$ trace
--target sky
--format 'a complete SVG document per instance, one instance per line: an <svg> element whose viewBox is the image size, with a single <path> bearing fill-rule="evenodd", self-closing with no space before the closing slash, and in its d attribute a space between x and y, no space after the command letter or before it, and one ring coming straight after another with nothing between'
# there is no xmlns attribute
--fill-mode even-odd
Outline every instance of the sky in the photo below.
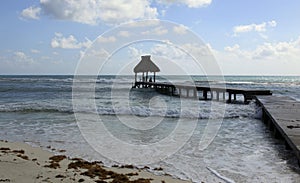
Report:
<svg viewBox="0 0 300 183"><path fill-rule="evenodd" d="M191 74L201 74L206 73L205 63L200 62L204 68L198 72L192 61L196 55L203 52L202 46L206 45L212 57L197 57L210 63L215 62L223 75L300 75L300 10L300 1L296 0L21 0L2 0L0 20L1 24L0 29L0 75L11 74L76 74L79 67L92 51L97 52L97 57L93 57L93 62L84 62L90 64L85 73L89 73L89 69L93 69L95 63L102 62L100 57L110 58L103 67L105 74L121 73L120 68L135 66L140 60L140 55L151 54L153 61L165 71L170 70L164 73L181 74L180 70L169 66L173 64ZM159 21L150 25L144 25L148 20ZM138 41L128 44L124 43L137 39L145 41ZM192 36L196 36L198 43L193 42ZM153 37L159 41L153 42Z"/></svg>

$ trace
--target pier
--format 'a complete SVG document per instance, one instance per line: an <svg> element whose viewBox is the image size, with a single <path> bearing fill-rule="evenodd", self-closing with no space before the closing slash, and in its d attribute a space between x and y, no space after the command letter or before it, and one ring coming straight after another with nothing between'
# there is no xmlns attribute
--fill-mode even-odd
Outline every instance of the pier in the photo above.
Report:
<svg viewBox="0 0 300 183"><path fill-rule="evenodd" d="M152 88L156 90L158 92L167 95L180 97L207 100L214 100L221 101L219 100L225 101L229 103L237 101L237 95L242 95L244 99L245 104L249 103L249 100L251 100L255 98L255 96L262 95L272 95L272 92L269 90L249 90L243 89L225 88L211 87L199 86L180 84L149 82L146 82L140 81L142 82L135 82L132 87L133 88Z"/></svg>
<svg viewBox="0 0 300 183"><path fill-rule="evenodd" d="M176 84L164 82L156 82L156 73L160 71L159 67L152 61L150 55L141 56L141 61L137 64L133 70L135 74L135 81L132 86L132 88L154 88L157 92L168 95L188 98L208 100L214 100L214 99L218 101L222 100L231 103L237 101L237 95L242 95L244 99L244 103L247 103L258 95L272 95L272 92L268 90L248 90L244 89L224 88L213 87L197 86L189 84L182 84L178 83ZM141 73L141 78L138 82L138 74ZM153 73L153 76L150 76L149 73Z"/></svg>
<svg viewBox="0 0 300 183"><path fill-rule="evenodd" d="M298 164L300 167L300 103L291 98L282 96L283 97L273 96L257 96L256 99L257 103L262 107L262 120L268 127L272 132L275 138L280 138L284 140L287 149L293 150L298 160Z"/></svg>

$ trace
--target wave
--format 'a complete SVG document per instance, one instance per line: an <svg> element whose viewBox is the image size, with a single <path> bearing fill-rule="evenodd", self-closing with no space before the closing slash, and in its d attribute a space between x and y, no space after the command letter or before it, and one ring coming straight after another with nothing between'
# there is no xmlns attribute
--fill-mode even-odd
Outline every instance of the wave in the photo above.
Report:
<svg viewBox="0 0 300 183"><path fill-rule="evenodd" d="M236 85L248 85L257 84L255 82L247 81L226 81L225 84Z"/></svg>
<svg viewBox="0 0 300 183"><path fill-rule="evenodd" d="M5 87L0 88L0 92L23 92L21 93L29 92L35 92L33 93L42 92L72 92L72 88L70 87L64 86L66 87L50 87L48 88L44 87L46 88L38 87L32 87L28 86L27 88L13 88L9 87L5 88Z"/></svg>
<svg viewBox="0 0 300 183"><path fill-rule="evenodd" d="M73 77L64 78L66 77L60 78L52 78L40 76L38 76L33 77L4 77L0 78L0 82L20 82L24 83L33 82L71 82L73 81Z"/></svg>
<svg viewBox="0 0 300 183"><path fill-rule="evenodd" d="M180 108L174 109L157 109L149 108L141 106L134 106L129 108L123 107L119 108L105 107L100 107L95 111L91 109L87 108L74 108L74 109L70 106L60 106L62 107L46 106L35 107L29 106L0 106L0 112L8 113L8 112L31 113L63 113L72 114L76 113L83 114L100 115L117 116L115 115L127 116L132 115L140 117L156 117L175 118L198 119L222 119L245 118L255 118L253 111L248 109L234 110L230 109L225 111L225 112L219 109L209 109L209 107L205 108L190 110L192 109L182 110Z"/></svg>
<svg viewBox="0 0 300 183"><path fill-rule="evenodd" d="M119 77L106 77L102 76L97 77L85 76L79 76L75 77L71 76L67 77L68 76L23 76L25 77L17 76L0 76L0 82L4 82L13 83L11 82L18 83L32 83L36 84L41 83L71 83L75 82L82 83L105 83L112 84L110 83L123 84L128 84L133 82L135 80L131 77L127 77L123 78Z"/></svg>
<svg viewBox="0 0 300 183"><path fill-rule="evenodd" d="M73 111L71 110L54 109L40 108L42 109L34 108L16 108L14 109L0 109L0 112L12 112L29 113L43 113L41 112L48 113L73 113Z"/></svg>
<svg viewBox="0 0 300 183"><path fill-rule="evenodd" d="M215 170L209 167L207 167L207 169L219 178L226 182L227 183L234 183L236 182L222 175Z"/></svg>
<svg viewBox="0 0 300 183"><path fill-rule="evenodd" d="M64 106L60 105L52 104L53 105L48 105L44 103L37 103L31 102L29 103L25 102L21 102L19 103L12 103L1 105L0 106L0 112L11 112L30 113L37 113L41 112L52 113L73 113L71 106L65 105Z"/></svg>
<svg viewBox="0 0 300 183"><path fill-rule="evenodd" d="M85 85L81 83L80 85L72 86L72 84L63 84L57 85L53 84L52 86L45 86L39 85L29 84L26 86L17 86L19 87L13 86L6 86L0 87L0 92L25 92L23 93L30 92L35 92L33 93L42 92L73 92L71 91L78 92L95 92L112 91L122 90L127 91L132 88L131 87L131 83L125 84L124 83L120 84L109 84L107 83L103 85L97 85L99 84L93 85Z"/></svg>

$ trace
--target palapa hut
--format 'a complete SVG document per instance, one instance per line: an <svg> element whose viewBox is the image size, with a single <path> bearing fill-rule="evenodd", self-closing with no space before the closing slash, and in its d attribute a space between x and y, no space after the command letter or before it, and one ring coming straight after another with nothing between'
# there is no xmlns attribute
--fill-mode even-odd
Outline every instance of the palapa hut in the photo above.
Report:
<svg viewBox="0 0 300 183"><path fill-rule="evenodd" d="M152 56L148 55L144 55L146 56L141 56L141 61L136 65L134 69L135 77L135 82L137 82L137 75L138 73L142 73L142 82L151 82L150 79L148 81L148 72L152 72L153 74L153 82L155 82L156 71L157 72L161 71L160 70L152 61L150 58Z"/></svg>

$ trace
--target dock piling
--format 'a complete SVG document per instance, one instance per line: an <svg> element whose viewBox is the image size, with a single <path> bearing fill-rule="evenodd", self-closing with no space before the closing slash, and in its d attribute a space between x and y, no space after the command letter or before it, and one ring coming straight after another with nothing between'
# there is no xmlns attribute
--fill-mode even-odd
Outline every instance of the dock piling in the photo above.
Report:
<svg viewBox="0 0 300 183"><path fill-rule="evenodd" d="M232 102L237 100L237 95L243 95L244 97L244 103L247 104L249 100L250 100L254 99L256 95L272 95L272 93L268 90L245 90L239 89L217 88L205 87L199 86L187 85L167 83L148 82L138 81L140 82L135 82L132 87L133 88L153 88L160 93L166 94L166 95L183 97L190 98L198 99L198 91L202 92L203 99L206 100L214 100L214 95L216 94L215 100L220 101L220 93L222 92L223 96L223 100L226 101L226 93L228 93L227 98L228 96L227 103L232 103ZM208 96L208 91L209 93L210 96Z"/></svg>

